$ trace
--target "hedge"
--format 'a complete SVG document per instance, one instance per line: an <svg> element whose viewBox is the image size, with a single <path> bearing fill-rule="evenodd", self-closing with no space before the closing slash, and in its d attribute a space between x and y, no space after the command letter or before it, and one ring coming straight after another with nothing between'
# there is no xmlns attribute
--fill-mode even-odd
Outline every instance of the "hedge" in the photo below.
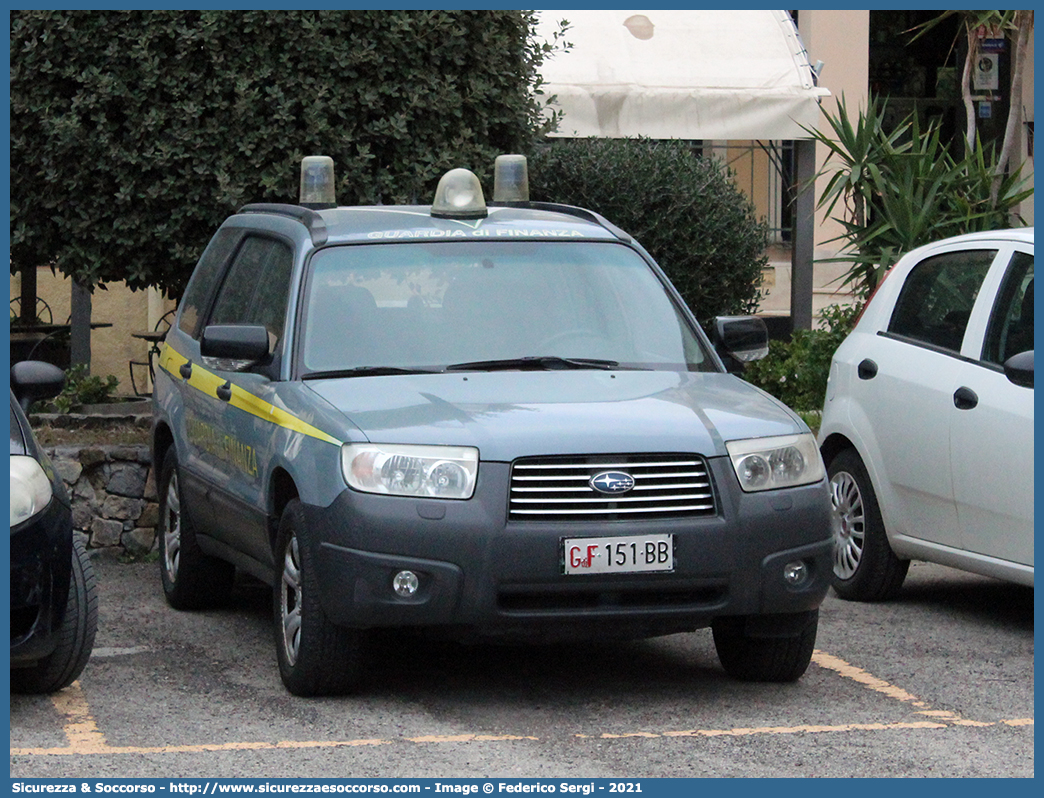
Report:
<svg viewBox="0 0 1044 798"><path fill-rule="evenodd" d="M529 159L531 198L582 206L598 212L639 240L662 267L697 317L703 321L716 315L753 312L757 307L762 271L768 263L765 253L767 230L765 223L756 219L751 202L736 186L728 169L716 158L703 157L689 142L640 139L562 139L534 149Z"/></svg>

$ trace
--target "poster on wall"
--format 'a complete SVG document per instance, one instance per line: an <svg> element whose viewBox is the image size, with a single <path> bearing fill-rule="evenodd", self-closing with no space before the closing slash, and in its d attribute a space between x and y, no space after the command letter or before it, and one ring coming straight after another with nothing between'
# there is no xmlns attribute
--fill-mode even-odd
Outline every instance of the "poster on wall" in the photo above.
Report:
<svg viewBox="0 0 1044 798"><path fill-rule="evenodd" d="M999 56L994 53L981 53L978 58L973 75L973 90L986 92L999 90Z"/></svg>

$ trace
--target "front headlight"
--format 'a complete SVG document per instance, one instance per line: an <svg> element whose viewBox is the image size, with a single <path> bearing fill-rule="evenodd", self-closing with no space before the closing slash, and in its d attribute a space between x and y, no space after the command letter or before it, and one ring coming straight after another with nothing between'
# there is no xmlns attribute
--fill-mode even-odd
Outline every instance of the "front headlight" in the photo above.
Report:
<svg viewBox="0 0 1044 798"><path fill-rule="evenodd" d="M345 444L342 448L342 471L347 484L358 491L403 496L430 497L452 499L469 499L474 491L478 465L478 449L469 447L428 446L370 444Z"/></svg>
<svg viewBox="0 0 1044 798"><path fill-rule="evenodd" d="M46 508L52 497L52 486L50 480L37 460L32 457L21 455L12 455L10 470L10 524L12 528L29 519Z"/></svg>
<svg viewBox="0 0 1044 798"><path fill-rule="evenodd" d="M809 434L732 441L725 443L742 489L746 492L769 490L818 482L825 476L825 470L814 438Z"/></svg>

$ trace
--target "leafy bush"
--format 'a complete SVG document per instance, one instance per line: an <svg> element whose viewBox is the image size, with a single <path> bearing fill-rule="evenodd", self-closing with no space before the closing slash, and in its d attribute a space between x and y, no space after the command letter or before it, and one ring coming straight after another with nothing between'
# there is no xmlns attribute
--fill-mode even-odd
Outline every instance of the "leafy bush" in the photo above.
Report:
<svg viewBox="0 0 1044 798"><path fill-rule="evenodd" d="M300 159L309 154L331 155L338 169L338 199L341 203L429 201L440 174L457 165L490 172L496 154L519 151L543 130L537 68L551 48L534 40L534 12L510 10L476 11L268 11L21 11L11 14L10 103L11 269L51 264L87 287L125 279L135 289L154 285L179 296L202 249L221 220L247 202L296 202Z"/></svg>
<svg viewBox="0 0 1044 798"><path fill-rule="evenodd" d="M531 198L575 205L597 211L640 241L665 271L691 309L702 319L721 314L753 312L757 307L762 270L765 266L766 225L755 218L752 204L735 185L727 168L716 159L700 157L687 142L638 139L562 139L535 150L529 160Z"/></svg>
<svg viewBox="0 0 1044 798"><path fill-rule="evenodd" d="M742 376L746 380L768 392L789 406L800 411L818 411L823 407L831 360L835 351L851 330L860 307L833 305L821 312L822 328L811 330L794 330L790 341L771 341L767 358L748 364Z"/></svg>
<svg viewBox="0 0 1044 798"><path fill-rule="evenodd" d="M57 412L63 414L68 413L74 408L81 405L98 404L108 402L118 387L118 379L112 374L104 378L88 374L87 365L74 365L66 371L66 379L61 393L53 399L52 404Z"/></svg>

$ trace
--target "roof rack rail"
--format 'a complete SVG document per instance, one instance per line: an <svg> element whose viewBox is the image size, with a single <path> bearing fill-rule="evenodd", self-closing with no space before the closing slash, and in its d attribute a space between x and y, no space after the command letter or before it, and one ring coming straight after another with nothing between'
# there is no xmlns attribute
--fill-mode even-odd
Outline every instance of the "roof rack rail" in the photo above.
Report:
<svg viewBox="0 0 1044 798"><path fill-rule="evenodd" d="M525 207L537 210L562 213L580 218L603 227L622 241L627 242L632 240L631 236L599 214L580 207L557 203L533 201L522 203L509 203L515 207Z"/></svg>
<svg viewBox="0 0 1044 798"><path fill-rule="evenodd" d="M279 215L292 218L302 223L308 230L314 246L319 246L327 242L328 236L326 225L320 214L311 209L298 205L275 203L251 203L239 209L238 213L261 213Z"/></svg>

